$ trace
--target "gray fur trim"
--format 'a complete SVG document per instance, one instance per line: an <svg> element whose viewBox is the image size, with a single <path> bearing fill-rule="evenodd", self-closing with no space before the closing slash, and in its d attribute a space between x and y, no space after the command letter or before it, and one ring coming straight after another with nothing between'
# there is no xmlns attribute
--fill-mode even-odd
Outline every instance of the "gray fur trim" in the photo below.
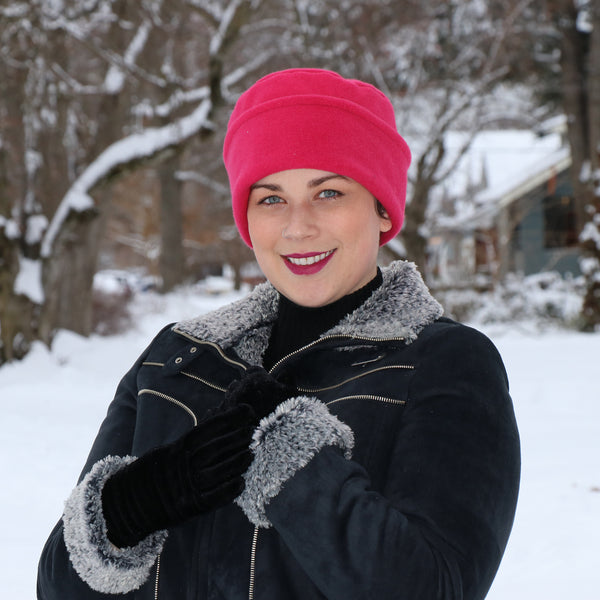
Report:
<svg viewBox="0 0 600 600"><path fill-rule="evenodd" d="M215 343L224 349L233 347L240 358L252 364L258 364L267 346L272 325L277 315L279 296L274 287L268 283L263 283L255 287L249 295L237 301L196 318L176 324L174 328L198 339Z"/></svg>
<svg viewBox="0 0 600 600"><path fill-rule="evenodd" d="M107 528L102 511L101 492L106 480L113 474L132 462L136 458L108 456L96 463L66 501L63 516L64 538L74 569L79 575L93 590L109 594L127 593L140 587L147 581L151 569L162 549L168 532L159 531L149 536L133 547L119 549L107 539Z"/></svg>
<svg viewBox="0 0 600 600"><path fill-rule="evenodd" d="M244 477L246 483L244 491L235 501L254 525L267 528L272 526L265 513L265 507L280 491L285 482L308 463L323 447L333 445L341 448L346 458L351 458L351 453L354 443L353 431L335 416L331 414L324 404L315 398L301 396L288 399L277 407L273 413L262 419L254 434L254 440L252 444L254 459Z"/></svg>
<svg viewBox="0 0 600 600"><path fill-rule="evenodd" d="M408 343L413 342L423 328L441 316L443 312L441 305L431 296L414 263L398 261L382 269L383 283L364 304L323 335L345 335L372 338L403 338ZM267 346L272 325L277 316L278 294L271 284L266 283L258 286L247 296L229 305L191 320L180 322L173 328L199 339L215 343L224 349L233 348L240 358L252 364L261 364L262 356Z"/></svg>
<svg viewBox="0 0 600 600"><path fill-rule="evenodd" d="M358 309L348 315L325 335L347 335L360 337L395 338L404 338L408 344L415 340L422 329L443 315L443 308L431 295L414 263L397 261L386 269L382 269L383 283Z"/></svg>

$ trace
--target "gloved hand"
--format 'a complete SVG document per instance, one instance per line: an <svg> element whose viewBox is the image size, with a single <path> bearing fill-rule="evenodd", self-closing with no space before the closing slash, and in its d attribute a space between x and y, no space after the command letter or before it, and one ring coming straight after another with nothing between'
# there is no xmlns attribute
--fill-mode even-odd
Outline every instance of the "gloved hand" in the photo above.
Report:
<svg viewBox="0 0 600 600"><path fill-rule="evenodd" d="M229 503L242 492L244 485L243 475L253 459L249 448L256 419L253 408L242 403L210 414L189 432L171 444L151 450L115 474L107 480L102 491L102 505L110 542L119 547L133 546L153 532L179 524L194 516Z"/></svg>
<svg viewBox="0 0 600 600"><path fill-rule="evenodd" d="M248 404L253 408L258 421L272 412L280 404L289 398L297 395L297 390L291 386L279 382L262 367L255 366L248 369L240 380L234 380L229 386L225 395L224 406L235 406L241 404Z"/></svg>

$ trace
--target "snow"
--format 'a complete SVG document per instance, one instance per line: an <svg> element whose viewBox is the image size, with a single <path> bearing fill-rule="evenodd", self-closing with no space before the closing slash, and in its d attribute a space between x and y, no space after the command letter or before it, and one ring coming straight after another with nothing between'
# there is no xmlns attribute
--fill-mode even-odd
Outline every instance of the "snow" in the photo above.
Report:
<svg viewBox="0 0 600 600"><path fill-rule="evenodd" d="M133 38L123 57L123 61L127 66L134 65L136 60L143 49L147 41L151 27L150 21L144 21L140 26ZM121 91L125 83L126 75L123 69L115 65L111 65L106 74L104 85L104 90L110 94L116 94Z"/></svg>
<svg viewBox="0 0 600 600"><path fill-rule="evenodd" d="M8 6L4 7L0 7L0 14L7 18L15 19L25 17L28 11L28 7L26 2L13 2Z"/></svg>
<svg viewBox="0 0 600 600"><path fill-rule="evenodd" d="M493 336L504 359L512 383L511 387L521 436L523 461L521 490L515 525L503 564L488 600L542 598L546 600L572 598L591 600L600 597L600 573L597 568L600 557L600 472L598 468L600 453L600 390L597 377L598 359L600 354L600 335L555 332L540 337L509 333Z"/></svg>
<svg viewBox="0 0 600 600"><path fill-rule="evenodd" d="M33 245L41 241L44 232L48 225L48 218L44 215L39 214L37 215L33 215L27 219L27 227L25 240L28 245Z"/></svg>
<svg viewBox="0 0 600 600"><path fill-rule="evenodd" d="M600 268L600 264L597 258L593 257L583 257L579 259L579 265L582 272L586 275L590 275L599 270Z"/></svg>
<svg viewBox="0 0 600 600"><path fill-rule="evenodd" d="M41 261L20 257L20 267L14 285L14 290L16 294L22 294L26 296L33 302L41 305L44 301L45 295L41 283Z"/></svg>
<svg viewBox="0 0 600 600"><path fill-rule="evenodd" d="M588 3L584 0L577 0L576 4L577 6L576 29L580 32L584 34L591 34L594 28L592 20L592 16L590 13L590 7Z"/></svg>
<svg viewBox="0 0 600 600"><path fill-rule="evenodd" d="M0 215L0 228L4 229L4 235L9 239L14 240L19 238L20 234L20 229L18 225L14 219L8 219Z"/></svg>
<svg viewBox="0 0 600 600"><path fill-rule="evenodd" d="M43 158L41 154L36 151L31 149L27 149L25 153L25 164L26 170L29 176L33 176L40 167L41 167Z"/></svg>
<svg viewBox="0 0 600 600"><path fill-rule="evenodd" d="M599 213L594 214L591 220L585 224L579 236L580 243L590 243L591 246L596 248L600 253L600 211ZM583 258L579 260L581 261L587 260Z"/></svg>
<svg viewBox="0 0 600 600"><path fill-rule="evenodd" d="M600 388L597 375L600 350L600 334L582 334L554 329L542 333L535 327L516 330L509 325L488 325L484 330L495 342L505 360L522 440L523 469L520 499L513 533L502 565L488 600L530 600L534 598L592 600L600 598L600 469ZM0 466L4 481L0 504L1 525L0 568L4 597L14 600L29 600L34 597L37 562L44 542L61 513L64 500L71 491L120 377L164 324L205 312L240 296L215 284L221 294L199 292L199 287L181 289L170 295L138 294L132 308L137 326L119 336L82 338L67 332L59 332L51 351L38 343L24 361L0 367L3 432L0 441Z"/></svg>

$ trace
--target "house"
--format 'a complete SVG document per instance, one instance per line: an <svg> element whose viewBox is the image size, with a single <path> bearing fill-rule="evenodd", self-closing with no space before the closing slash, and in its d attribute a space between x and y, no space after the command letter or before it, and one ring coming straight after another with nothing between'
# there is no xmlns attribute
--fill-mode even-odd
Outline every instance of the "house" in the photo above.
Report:
<svg viewBox="0 0 600 600"><path fill-rule="evenodd" d="M565 129L564 119L560 119L545 126L543 134L522 130L485 131L478 134L432 201L428 222L429 226L427 279L433 286L479 285L485 286L511 272L527 275L544 271L579 274L575 207L571 182L572 178L570 153L564 137ZM448 137L449 161L464 140L460 133Z"/></svg>

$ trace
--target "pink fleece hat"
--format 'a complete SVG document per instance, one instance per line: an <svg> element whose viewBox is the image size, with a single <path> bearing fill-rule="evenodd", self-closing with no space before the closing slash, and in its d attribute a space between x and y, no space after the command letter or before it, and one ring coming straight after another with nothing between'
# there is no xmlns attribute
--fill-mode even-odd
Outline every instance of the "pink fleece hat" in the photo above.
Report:
<svg viewBox="0 0 600 600"><path fill-rule="evenodd" d="M406 193L407 173L411 157L409 148L397 131L392 104L384 94L372 85L356 80L346 79L334 72L320 69L290 69L272 73L260 79L240 97L230 118L224 144L224 160L231 187L234 218L242 239L251 247L247 218L247 206L251 185L268 175L289 169L308 168L328 171L354 179L373 194L386 209L392 223L390 231L381 234L380 245L384 244L398 233L403 223Z"/></svg>

